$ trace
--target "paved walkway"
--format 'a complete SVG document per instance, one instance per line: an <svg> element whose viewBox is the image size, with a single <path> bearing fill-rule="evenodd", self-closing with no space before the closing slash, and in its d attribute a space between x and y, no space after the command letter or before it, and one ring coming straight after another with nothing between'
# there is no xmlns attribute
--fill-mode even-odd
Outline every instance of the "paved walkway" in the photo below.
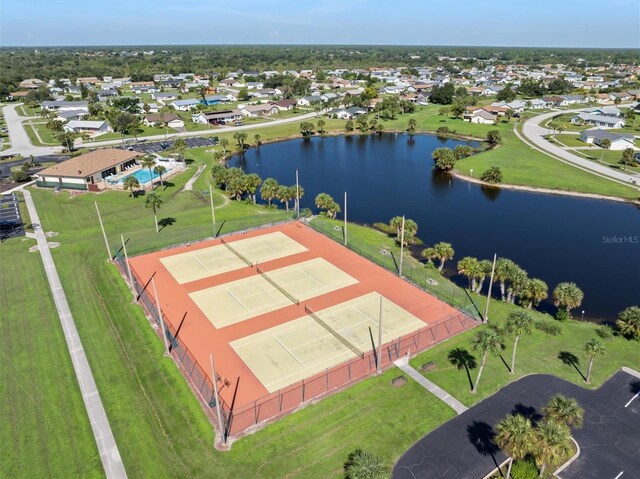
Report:
<svg viewBox="0 0 640 479"><path fill-rule="evenodd" d="M183 191L190 191L193 189L193 185L198 178L199 178L206 167L206 165L200 165L194 175L187 182L184 186L182 190Z"/></svg>
<svg viewBox="0 0 640 479"><path fill-rule="evenodd" d="M127 475L117 446L114 438L98 391L63 289L34 203L28 190L22 189L49 284L65 337L76 376L87 412L107 479L126 479Z"/></svg>
<svg viewBox="0 0 640 479"><path fill-rule="evenodd" d="M550 129L540 126L543 122L560 114L573 113L577 113L586 109L572 109L570 110L555 111L532 117L523 123L521 134L514 126L514 131L517 136L534 148L554 158L581 169L612 180L622 183L640 190L640 174L626 171L616 170L602 164L576 155L548 141L543 137L551 133ZM636 181L636 185L630 184L631 177Z"/></svg>
<svg viewBox="0 0 640 479"><path fill-rule="evenodd" d="M468 408L435 384L427 379L410 365L408 362L408 358L404 357L394 362L395 365L430 392L449 406L459 415L468 410Z"/></svg>

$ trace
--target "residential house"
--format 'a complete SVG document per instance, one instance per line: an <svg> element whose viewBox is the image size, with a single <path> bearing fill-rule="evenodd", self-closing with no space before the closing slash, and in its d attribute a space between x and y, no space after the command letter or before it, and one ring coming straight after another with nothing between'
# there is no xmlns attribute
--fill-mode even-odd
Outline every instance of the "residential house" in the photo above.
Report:
<svg viewBox="0 0 640 479"><path fill-rule="evenodd" d="M634 148L634 136L630 134L615 133L601 129L589 129L581 132L580 139L586 143L593 144L601 146L603 140L608 139L610 142L609 150L623 150L629 148Z"/></svg>
<svg viewBox="0 0 640 479"><path fill-rule="evenodd" d="M620 118L621 117L586 112L581 112L570 119L571 123L576 124L590 124L604 128L615 129L624 127L624 119Z"/></svg>
<svg viewBox="0 0 640 479"><path fill-rule="evenodd" d="M359 107L355 106L347 108L341 108L335 109L330 112L330 115L334 116L340 119L351 120L358 116L365 115L368 111L364 108Z"/></svg>
<svg viewBox="0 0 640 479"><path fill-rule="evenodd" d="M206 95L203 100L201 98L201 103L208 106L213 105L224 103L227 103L231 101L228 95Z"/></svg>
<svg viewBox="0 0 640 479"><path fill-rule="evenodd" d="M313 96L308 96L301 98L297 101L297 106L302 106L306 107L311 106L312 102L322 102L322 98L320 96L316 95L311 95Z"/></svg>
<svg viewBox="0 0 640 479"><path fill-rule="evenodd" d="M84 110L88 110L88 101L66 101L63 100L59 101L43 101L41 104L41 108L51 111L63 111Z"/></svg>
<svg viewBox="0 0 640 479"><path fill-rule="evenodd" d="M178 99L178 94L174 92L155 92L151 94L151 98L163 104L167 104L167 103Z"/></svg>
<svg viewBox="0 0 640 479"><path fill-rule="evenodd" d="M277 107L280 111L288 111L293 110L296 106L297 101L294 99L285 99L287 100L282 100L270 103Z"/></svg>
<svg viewBox="0 0 640 479"><path fill-rule="evenodd" d="M55 119L58 121L65 122L75 120L82 120L86 118L89 114L88 110L71 110L67 111L59 111Z"/></svg>
<svg viewBox="0 0 640 479"><path fill-rule="evenodd" d="M633 100L634 96L627 92L610 92L609 95L610 99L614 102L618 101L621 102L628 102Z"/></svg>
<svg viewBox="0 0 640 479"><path fill-rule="evenodd" d="M196 123L216 125L224 125L234 123L238 123L242 121L242 113L237 108L232 110L228 110L212 112L204 112L192 115L192 121Z"/></svg>
<svg viewBox="0 0 640 479"><path fill-rule="evenodd" d="M108 122L104 121L71 120L63 126L64 131L76 133L89 133L93 135L97 135L113 131Z"/></svg>
<svg viewBox="0 0 640 479"><path fill-rule="evenodd" d="M561 107L568 106L569 102L565 97L561 96L544 96L542 99L549 105L552 107Z"/></svg>
<svg viewBox="0 0 640 479"><path fill-rule="evenodd" d="M80 86L81 85L93 85L91 86L101 83L101 80L96 77L78 77L76 80L76 85Z"/></svg>
<svg viewBox="0 0 640 479"><path fill-rule="evenodd" d="M154 113L158 113L160 109L159 105L156 103L150 102L152 103L140 102L137 105L139 111L153 114ZM145 109L145 105L147 105L148 109L146 111Z"/></svg>
<svg viewBox="0 0 640 479"><path fill-rule="evenodd" d="M144 155L142 153L113 148L97 150L72 158L40 171L36 175L38 187L46 187L53 188L57 187L70 189L98 191L106 186L105 178L120 173L137 164L137 158Z"/></svg>
<svg viewBox="0 0 640 479"><path fill-rule="evenodd" d="M250 92L251 97L258 98L270 98L275 96L278 94L279 90L273 89L258 89L258 90Z"/></svg>
<svg viewBox="0 0 640 479"><path fill-rule="evenodd" d="M19 86L20 88L31 89L36 89L40 87L45 85L45 82L42 80L34 78L30 78L32 79L26 79L20 82Z"/></svg>
<svg viewBox="0 0 640 479"><path fill-rule="evenodd" d="M266 104L252 105L246 105L239 108L242 115L248 117L257 117L268 116L276 114L280 111L275 105L270 104Z"/></svg>
<svg viewBox="0 0 640 479"><path fill-rule="evenodd" d="M585 97L581 95L562 95L563 98L566 99L568 104L574 104L585 103L586 101Z"/></svg>
<svg viewBox="0 0 640 479"><path fill-rule="evenodd" d="M189 111L193 109L197 108L200 103L200 101L196 99L186 99L182 100L176 100L171 103L171 107L177 110L182 111Z"/></svg>
<svg viewBox="0 0 640 479"><path fill-rule="evenodd" d="M264 88L264 83L262 82L246 82L243 86L248 89L251 90L259 90Z"/></svg>
<svg viewBox="0 0 640 479"><path fill-rule="evenodd" d="M497 119L497 115L495 115L483 108L467 107L467 109L463 115L463 120L468 121L472 123L483 124L495 124Z"/></svg>
<svg viewBox="0 0 640 479"><path fill-rule="evenodd" d="M97 97L98 101L103 101L103 102L110 98L117 97L119 93L115 90L102 90L97 93Z"/></svg>
<svg viewBox="0 0 640 479"><path fill-rule="evenodd" d="M530 105L530 109L543 109L548 107L547 103L543 100L539 99L532 99L530 100L525 100L525 104L528 101Z"/></svg>
<svg viewBox="0 0 640 479"><path fill-rule="evenodd" d="M144 115L143 119L143 123L147 126L161 126L165 124L172 122L180 128L184 127L184 122L180 116L174 113L157 113L153 114L148 114Z"/></svg>

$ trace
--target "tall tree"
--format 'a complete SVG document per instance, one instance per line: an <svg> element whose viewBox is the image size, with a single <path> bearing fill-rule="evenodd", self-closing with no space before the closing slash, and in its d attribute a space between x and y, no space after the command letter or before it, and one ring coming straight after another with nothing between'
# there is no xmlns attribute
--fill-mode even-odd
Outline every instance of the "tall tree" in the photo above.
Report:
<svg viewBox="0 0 640 479"><path fill-rule="evenodd" d="M455 165L456 160L452 150L448 148L436 148L432 153L432 158L435 163L435 167L439 170L444 171L448 171L452 170Z"/></svg>
<svg viewBox="0 0 640 479"><path fill-rule="evenodd" d="M498 258L496 261L496 265L494 277L499 283L500 287L502 301L506 301L506 292L507 284L511 277L512 273L518 266L511 260L507 258Z"/></svg>
<svg viewBox="0 0 640 479"><path fill-rule="evenodd" d="M319 209L323 210L323 214L330 218L335 218L337 214L341 211L340 205L329 195L325 193L321 193L316 196L315 200L315 204Z"/></svg>
<svg viewBox="0 0 640 479"><path fill-rule="evenodd" d="M233 138L237 141L238 147L242 152L245 148L245 142L247 138L247 133L243 132L237 132L233 134Z"/></svg>
<svg viewBox="0 0 640 479"><path fill-rule="evenodd" d="M260 186L262 182L260 176L255 173L250 174L246 175L245 180L246 191L251 197L254 203L256 203L256 191Z"/></svg>
<svg viewBox="0 0 640 479"><path fill-rule="evenodd" d="M155 165L155 159L149 156L144 156L141 161L141 166L148 169L149 173L150 188L154 187L153 186L153 177L152 172Z"/></svg>
<svg viewBox="0 0 640 479"><path fill-rule="evenodd" d="M161 186L163 186L164 185L163 180L163 176L166 172L167 170L165 166L161 165L156 165L153 171L157 174L159 175Z"/></svg>
<svg viewBox="0 0 640 479"><path fill-rule="evenodd" d="M415 118L410 118L408 122L408 126L407 131L411 137L414 134L417 126L417 122Z"/></svg>
<svg viewBox="0 0 640 479"><path fill-rule="evenodd" d="M548 286L543 280L535 278L530 278L527 282L523 292L522 297L525 303L527 308L531 309L533 305L537 306L541 301L545 300L548 296Z"/></svg>
<svg viewBox="0 0 640 479"><path fill-rule="evenodd" d="M157 211L160 207L162 203L162 200L157 193L153 192L149 192L151 193L146 194L145 201L145 207L152 209L154 217L156 233L160 232L159 231L157 216Z"/></svg>
<svg viewBox="0 0 640 479"><path fill-rule="evenodd" d="M125 178L123 182L123 188L130 191L131 198L135 198L134 191L141 186L138 180L135 176L131 175Z"/></svg>
<svg viewBox="0 0 640 479"><path fill-rule="evenodd" d="M408 245L413 243L418 230L418 224L413 220L405 217L404 224L404 246L408 246ZM389 222L389 226L396 231L396 235L398 244L400 243L402 235L402 228L403 218L400 216L394 216Z"/></svg>
<svg viewBox="0 0 640 479"><path fill-rule="evenodd" d="M590 380L594 359L596 355L603 354L605 353L605 347L599 340L595 339L590 339L585 345L585 350L589 358L589 363L587 377L585 381L588 385L590 382Z"/></svg>
<svg viewBox="0 0 640 479"><path fill-rule="evenodd" d="M269 206L273 205L272 204L272 200L277 197L278 193L279 185L277 181L273 178L268 178L263 181L260 191L261 198L267 201Z"/></svg>
<svg viewBox="0 0 640 479"><path fill-rule="evenodd" d="M477 331L473 339L473 349L482 353L482 357L480 366L477 377L472 390L472 393L476 393L480 378L486 363L486 358L489 353L499 354L503 346L501 337L499 333L495 328L484 327Z"/></svg>
<svg viewBox="0 0 640 479"><path fill-rule="evenodd" d="M304 139L307 140L313 135L313 131L314 127L313 123L306 121L304 121L300 123L300 131Z"/></svg>
<svg viewBox="0 0 640 479"><path fill-rule="evenodd" d="M525 334L530 335L533 330L533 320L529 313L525 311L519 310L510 313L506 322L506 330L515 336L514 341L510 371L511 374L515 374L515 365L518 342L521 336Z"/></svg>
<svg viewBox="0 0 640 479"><path fill-rule="evenodd" d="M573 282L562 282L556 286L553 292L553 298L555 306L559 308L565 308L568 314L570 315L572 309L580 306L584 297L584 294L580 288Z"/></svg>
<svg viewBox="0 0 640 479"><path fill-rule="evenodd" d="M496 425L496 431L495 442L502 450L506 454L510 457L506 477L506 479L510 479L511 471L514 460L523 460L532 450L535 443L535 437L533 428L530 419L518 414L516 415L509 415Z"/></svg>
<svg viewBox="0 0 640 479"><path fill-rule="evenodd" d="M471 290L475 292L477 285L477 280L482 270L480 263L477 258L468 256L463 258L458 262L457 267L458 273L466 276L469 282L469 286Z"/></svg>

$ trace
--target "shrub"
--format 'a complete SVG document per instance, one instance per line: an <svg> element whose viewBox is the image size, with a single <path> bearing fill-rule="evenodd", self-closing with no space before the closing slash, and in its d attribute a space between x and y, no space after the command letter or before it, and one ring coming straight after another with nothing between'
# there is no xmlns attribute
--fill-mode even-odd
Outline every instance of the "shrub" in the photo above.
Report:
<svg viewBox="0 0 640 479"><path fill-rule="evenodd" d="M444 126L437 128L436 133L439 135L447 135L451 133L451 131L448 127Z"/></svg>
<svg viewBox="0 0 640 479"><path fill-rule="evenodd" d="M493 166L481 174L481 180L486 182L493 183L501 183L503 178L502 172L498 166Z"/></svg>
<svg viewBox="0 0 640 479"><path fill-rule="evenodd" d="M528 456L525 460L515 461L512 467L511 474L512 479L538 479L539 473L538 468L536 467L534 459L532 457Z"/></svg>
<svg viewBox="0 0 640 479"><path fill-rule="evenodd" d="M388 477L382 459L376 455L370 452L358 449L349 454L348 459L344 466L345 474L345 479L383 479L384 477Z"/></svg>
<svg viewBox="0 0 640 479"><path fill-rule="evenodd" d="M313 214L310 208L304 208L300 209L300 217L303 218L308 218L312 216Z"/></svg>
<svg viewBox="0 0 640 479"><path fill-rule="evenodd" d="M596 331L596 333L601 339L605 340L609 340L613 337L614 333L614 331L612 327L608 325L601 325Z"/></svg>
<svg viewBox="0 0 640 479"><path fill-rule="evenodd" d="M501 142L501 136L499 131L497 130L490 130L487 134L486 140L491 144L493 145L497 144Z"/></svg>
<svg viewBox="0 0 640 479"><path fill-rule="evenodd" d="M567 321L570 317L569 313L565 310L563 309L557 311L555 317L556 320L562 322Z"/></svg>
<svg viewBox="0 0 640 479"><path fill-rule="evenodd" d="M11 177L13 182L24 182L29 180L30 176L27 172L20 170L12 173Z"/></svg>
<svg viewBox="0 0 640 479"><path fill-rule="evenodd" d="M534 327L540 331L550 335L555 336L559 335L562 331L562 327L558 324L550 321L544 320L538 320L534 322Z"/></svg>

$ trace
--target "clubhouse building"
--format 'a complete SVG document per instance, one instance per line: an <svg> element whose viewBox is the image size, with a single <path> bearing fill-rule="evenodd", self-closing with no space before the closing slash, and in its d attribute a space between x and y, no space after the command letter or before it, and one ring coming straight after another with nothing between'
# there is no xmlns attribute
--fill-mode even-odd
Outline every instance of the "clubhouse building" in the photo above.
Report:
<svg viewBox="0 0 640 479"><path fill-rule="evenodd" d="M38 172L36 184L39 187L62 188L67 189L97 191L107 188L107 178L112 179L123 175L128 170L138 167L138 159L143 153L111 148L93 151L67 160Z"/></svg>

